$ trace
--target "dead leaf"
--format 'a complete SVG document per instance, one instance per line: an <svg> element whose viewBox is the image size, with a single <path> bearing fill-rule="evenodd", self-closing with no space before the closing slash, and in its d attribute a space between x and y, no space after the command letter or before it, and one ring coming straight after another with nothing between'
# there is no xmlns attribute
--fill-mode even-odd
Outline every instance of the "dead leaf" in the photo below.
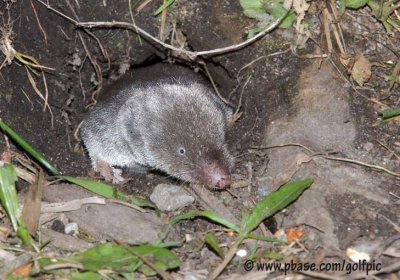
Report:
<svg viewBox="0 0 400 280"><path fill-rule="evenodd" d="M304 231L304 228L302 227L298 227L300 228L289 228L287 234L287 241L290 243L294 241L300 240L303 235Z"/></svg>
<svg viewBox="0 0 400 280"><path fill-rule="evenodd" d="M40 170L35 181L35 183L30 186L28 191L25 196L23 209L22 214L22 218L25 222L28 230L31 235L35 234L38 227L39 222L41 205L42 195L42 189L45 181L44 179L44 175L42 170Z"/></svg>
<svg viewBox="0 0 400 280"><path fill-rule="evenodd" d="M371 76L371 65L370 61L361 54L362 55L358 55L355 59L354 65L351 71L351 76L356 83L360 86L362 86L365 82L369 80Z"/></svg>
<svg viewBox="0 0 400 280"><path fill-rule="evenodd" d="M32 269L33 264L31 263L29 263L23 266L18 268L12 272L12 276L17 277L26 277L30 276Z"/></svg>

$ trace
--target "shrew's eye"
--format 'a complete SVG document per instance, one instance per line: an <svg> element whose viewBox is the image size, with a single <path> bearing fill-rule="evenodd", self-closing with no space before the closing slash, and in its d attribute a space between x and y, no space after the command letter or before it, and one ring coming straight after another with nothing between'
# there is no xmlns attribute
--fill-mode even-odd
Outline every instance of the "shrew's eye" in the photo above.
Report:
<svg viewBox="0 0 400 280"><path fill-rule="evenodd" d="M185 148L181 147L178 149L179 156L180 155L185 155L185 152L186 154Z"/></svg>

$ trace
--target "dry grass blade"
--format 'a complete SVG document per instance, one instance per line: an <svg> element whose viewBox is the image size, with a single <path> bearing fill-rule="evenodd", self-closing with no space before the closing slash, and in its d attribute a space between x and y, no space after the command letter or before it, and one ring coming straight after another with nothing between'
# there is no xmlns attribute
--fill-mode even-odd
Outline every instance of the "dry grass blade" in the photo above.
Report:
<svg viewBox="0 0 400 280"><path fill-rule="evenodd" d="M88 204L98 204L102 205L106 204L106 202L104 198L96 197L87 197L89 198L78 199L65 202L63 202L51 203L42 205L41 209L41 213L52 213L63 212L72 211L80 209L83 205Z"/></svg>
<svg viewBox="0 0 400 280"><path fill-rule="evenodd" d="M396 177L400 177L400 173L395 172L388 169L384 167L378 165L370 164L356 160L346 158L342 158L330 156L326 155L326 153L320 152L316 152L305 146L301 144L297 143L287 143L285 144L280 144L265 146L254 146L249 148L254 149L266 149L279 148L291 146L295 146L300 147L306 150L311 153L312 156L317 156L325 159L339 161L355 164L366 167L374 169L378 171L382 171Z"/></svg>
<svg viewBox="0 0 400 280"><path fill-rule="evenodd" d="M328 52L330 55L333 51L333 45L330 32L330 23L328 14L330 14L325 6L322 11L322 16L323 14L322 20L323 18L323 24L324 34L326 38L327 48L328 48Z"/></svg>
<svg viewBox="0 0 400 280"><path fill-rule="evenodd" d="M20 53L14 49L12 42L12 28L10 24L0 28L0 50L3 54L5 56L5 60L0 64L0 71L5 64L11 64L15 59L23 65L25 66L27 73L28 78L34 90L38 95L44 102L44 112L48 107L51 117L52 128L54 121L52 110L48 102L48 92L46 79L43 71L56 70L53 68L47 67L40 64L34 57L24 54ZM34 69L41 71L43 81L45 89L45 94L44 96L38 88L34 79L29 71L33 71Z"/></svg>
<svg viewBox="0 0 400 280"><path fill-rule="evenodd" d="M15 167L15 172L16 170L17 177L31 184L33 184L35 181L35 177L36 175L24 169L19 167Z"/></svg>
<svg viewBox="0 0 400 280"><path fill-rule="evenodd" d="M164 41L165 31L167 16L167 9L164 9L161 13L161 22L159 34L159 39L162 41ZM163 3L165 4L167 1L168 0L164 0Z"/></svg>
<svg viewBox="0 0 400 280"><path fill-rule="evenodd" d="M151 2L154 0L144 0L146 1L142 1L144 2L142 3L136 8L136 12L138 12L138 13L143 9Z"/></svg>
<svg viewBox="0 0 400 280"><path fill-rule="evenodd" d="M31 56L23 54L20 53L15 51L15 59L16 59L24 65L30 67L40 70L48 70L52 71L56 69L48 67L47 67L40 64L36 61L36 59Z"/></svg>
<svg viewBox="0 0 400 280"><path fill-rule="evenodd" d="M356 164L362 166L371 168L376 170L385 172L391 175L396 177L400 177L400 173L395 172L381 166L370 164L355 160L351 159L335 157L327 156L322 156L323 158L331 160L339 161Z"/></svg>
<svg viewBox="0 0 400 280"><path fill-rule="evenodd" d="M4 65L7 64L11 64L14 59L16 52L14 48L12 46L12 28L8 25L7 25L0 28L0 35L1 33L0 40L0 50L3 54L5 57L4 61L2 62L0 66L0 71Z"/></svg>
<svg viewBox="0 0 400 280"><path fill-rule="evenodd" d="M48 107L51 116L51 120L52 126L53 127L54 122L54 118L52 110L49 104L48 103L48 93L46 80L43 71L42 73L45 85L45 92L46 90L45 97L38 88L36 82L33 77L29 70L29 69L26 65L26 68L28 79L30 82L35 92L44 102L44 112Z"/></svg>

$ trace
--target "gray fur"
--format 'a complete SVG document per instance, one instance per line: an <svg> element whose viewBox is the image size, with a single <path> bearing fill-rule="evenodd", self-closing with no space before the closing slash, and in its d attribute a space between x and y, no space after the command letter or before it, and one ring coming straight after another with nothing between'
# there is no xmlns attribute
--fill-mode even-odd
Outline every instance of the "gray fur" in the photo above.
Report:
<svg viewBox="0 0 400 280"><path fill-rule="evenodd" d="M127 167L132 169L151 168L160 170L185 181L207 183L214 182L210 177L229 177L229 171L232 166L233 161L225 143L226 122L232 111L215 96L209 86L205 85L199 80L188 78L194 73L184 74L192 70L179 68L179 75L171 78L162 78L139 85L132 83L117 90L117 95L107 102L95 107L83 123L81 129L81 135L94 167L98 161L103 161L114 167ZM178 154L182 146L185 150L185 155ZM162 66L173 69L177 67ZM170 71L173 75L176 71Z"/></svg>

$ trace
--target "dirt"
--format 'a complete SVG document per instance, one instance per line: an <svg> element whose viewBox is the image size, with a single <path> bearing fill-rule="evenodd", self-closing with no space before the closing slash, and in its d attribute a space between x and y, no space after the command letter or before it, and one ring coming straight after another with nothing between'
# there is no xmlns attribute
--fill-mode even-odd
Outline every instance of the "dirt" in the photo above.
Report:
<svg viewBox="0 0 400 280"><path fill-rule="evenodd" d="M235 110L238 106L243 115L228 132L228 144L235 157L234 181L245 181L252 177L251 185L224 192L213 192L214 197L237 218L264 195L276 189L273 184L283 178L290 180L307 177L313 178L316 182L292 205L275 217L279 228L287 229L302 226L306 228L302 241L306 248L306 256L294 253L289 256L316 262L324 249L327 256L340 252L344 257L344 251L356 241L370 242L390 238L398 234L394 225L399 223L398 190L400 183L398 178L365 166L324 158L320 155L352 159L385 167L400 173L400 162L396 154L400 154L398 121L376 123L383 104L388 107L397 107L400 94L397 84L389 94L383 90L389 86L382 77L387 74L384 67L377 67L367 85L355 92L344 69L332 66L329 60L305 59L302 55L319 53L317 45L310 43L295 55L289 49L295 37L283 35L285 31L279 30L238 51L191 61L175 57L156 43L142 38L141 43L134 32L117 28L85 30L75 28L72 22L48 9L37 1L17 1L9 7L11 1L2 1L0 5L0 14L4 25L12 24L12 42L15 50L36 59L39 64L55 69L45 72L46 84L39 70L32 78L43 95L48 88L48 102L52 110L52 114L35 91L24 66L16 60L0 69L0 117L24 139L39 151L65 175L96 178L92 171L77 131L80 123L102 93L101 89L128 70L168 60L186 64L203 70L202 64L206 65L221 94ZM169 10L166 30L171 31L175 22L189 49L200 51L236 44L246 39L245 30L255 22L244 16L238 0L219 0L215 1L177 1ZM205 220L192 220L179 223L169 239L193 238L176 250L184 264L181 270L188 274L214 268L222 261L202 243L205 233L217 227ZM112 213L106 205L85 208L74 214L66 214L70 220L78 222L85 232L98 231L93 243L112 239L133 243L129 236L136 228L127 217L138 218L131 212L124 217L124 208L113 205L114 217L98 213ZM64 1L51 6L78 21L131 21L126 2L94 1ZM352 54L363 52L374 62L396 59L390 51L377 47L373 40L361 36L360 26L345 22L346 37ZM156 172L138 175L127 172L130 181L116 188L128 193L148 197L158 183L181 183ZM159 6L159 1L151 1L144 9L134 15L136 24L153 35L159 34L160 18L153 16L153 11ZM142 234L150 233L153 242L169 214L151 215L155 228L147 222ZM250 147L286 143L301 143L319 154L311 155L300 147L284 147L259 151ZM62 192L66 185L61 185L54 196L44 195L49 202L61 201L70 195ZM224 272L225 276L243 273L241 265L235 265ZM363 17L361 25L381 30L379 24ZM200 201L174 213L180 213L205 207ZM311 157L292 171L296 156ZM226 244L233 241L226 235L220 234L217 241ZM0 151L5 150L9 142L0 137ZM11 143L12 152L23 154L20 148ZM309 13L310 20L318 19L317 13ZM87 248L88 244L79 244L75 248ZM313 32L320 35L322 28L316 28ZM250 243L245 246L250 251L254 244ZM107 230L112 228L111 236L106 236ZM126 239L118 239L118 233Z"/></svg>

